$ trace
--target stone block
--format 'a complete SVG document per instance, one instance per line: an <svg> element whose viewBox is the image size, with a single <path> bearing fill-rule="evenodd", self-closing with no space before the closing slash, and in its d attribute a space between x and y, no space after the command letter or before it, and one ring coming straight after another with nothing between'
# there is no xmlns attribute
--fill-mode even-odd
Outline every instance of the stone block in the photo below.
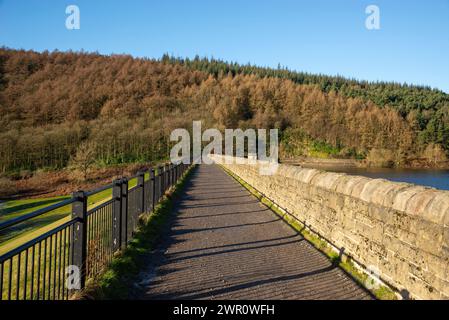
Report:
<svg viewBox="0 0 449 320"><path fill-rule="evenodd" d="M426 190L426 188L421 186L418 186L410 185L410 187L403 189L399 191L398 192L394 198L393 203L393 209L404 212L406 211L409 200L419 193Z"/></svg>
<svg viewBox="0 0 449 320"><path fill-rule="evenodd" d="M438 191L434 189L426 189L426 190L419 192L409 199L408 203L406 207L406 213L416 216L424 217L423 216L423 214L426 208L429 204L436 196L438 193Z"/></svg>
<svg viewBox="0 0 449 320"><path fill-rule="evenodd" d="M321 173L321 171L314 169L305 169L307 168L303 169L295 176L299 179L298 180L304 183L309 183L313 177L317 174Z"/></svg>
<svg viewBox="0 0 449 320"><path fill-rule="evenodd" d="M445 191L437 191L428 206L425 207L422 213L422 217L427 220L444 226L446 216L449 211L449 192Z"/></svg>
<svg viewBox="0 0 449 320"><path fill-rule="evenodd" d="M364 177L357 177L357 179L358 179L353 188L351 194L353 197L361 199L361 197L360 196L364 189L366 185L370 183L373 179L368 178Z"/></svg>
<svg viewBox="0 0 449 320"><path fill-rule="evenodd" d="M337 180L345 174L324 172L324 173L319 174L315 175L311 181L310 182L311 184L322 188L328 190L334 190L334 185Z"/></svg>

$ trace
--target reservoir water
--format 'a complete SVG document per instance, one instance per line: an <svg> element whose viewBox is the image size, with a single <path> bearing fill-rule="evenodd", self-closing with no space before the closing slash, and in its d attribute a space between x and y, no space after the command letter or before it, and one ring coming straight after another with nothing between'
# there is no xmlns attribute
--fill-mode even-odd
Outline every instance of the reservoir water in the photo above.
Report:
<svg viewBox="0 0 449 320"><path fill-rule="evenodd" d="M348 173L346 174L364 176L372 178L380 178L400 182L404 182L431 187L444 190L449 190L449 170L418 169L402 169L380 168L360 168L346 167L326 166L314 167L321 170ZM311 165L306 167L312 167Z"/></svg>

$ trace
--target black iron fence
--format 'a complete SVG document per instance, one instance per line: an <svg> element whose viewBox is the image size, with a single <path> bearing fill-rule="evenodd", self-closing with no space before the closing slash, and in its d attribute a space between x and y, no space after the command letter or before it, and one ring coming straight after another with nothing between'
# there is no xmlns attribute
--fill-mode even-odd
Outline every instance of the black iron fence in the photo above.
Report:
<svg viewBox="0 0 449 320"><path fill-rule="evenodd" d="M116 180L112 184L90 192L79 191L73 194L72 198L1 223L0 232L8 232L9 229L56 211L61 212L67 211L67 217L33 232L24 235L15 240L16 245L0 256L0 300L60 300L69 299L72 294L85 286L86 280L97 275L105 269L111 261L115 253L124 248L133 237L137 229L140 215L151 212L160 201L165 192L181 178L189 165L180 164L169 164L138 173L135 177ZM91 205L89 200L100 194L105 194L104 198ZM130 188L130 180L136 185Z"/></svg>

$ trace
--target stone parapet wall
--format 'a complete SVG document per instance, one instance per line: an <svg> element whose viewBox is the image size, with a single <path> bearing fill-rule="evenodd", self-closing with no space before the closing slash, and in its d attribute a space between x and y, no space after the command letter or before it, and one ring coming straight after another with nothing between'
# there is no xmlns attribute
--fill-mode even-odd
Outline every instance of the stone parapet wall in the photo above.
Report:
<svg viewBox="0 0 449 320"><path fill-rule="evenodd" d="M449 299L449 192L410 184L322 171L280 164L273 175L264 175L261 168L268 166L266 162L257 161L253 164L238 164L226 157L214 155L210 157L238 176L274 202L295 216L314 231L366 268L379 271L381 279L401 291L409 293L411 297L419 299Z"/></svg>

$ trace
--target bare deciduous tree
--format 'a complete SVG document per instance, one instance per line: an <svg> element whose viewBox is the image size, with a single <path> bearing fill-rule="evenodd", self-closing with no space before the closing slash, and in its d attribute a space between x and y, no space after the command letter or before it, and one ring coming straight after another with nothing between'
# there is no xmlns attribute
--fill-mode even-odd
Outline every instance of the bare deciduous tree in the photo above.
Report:
<svg viewBox="0 0 449 320"><path fill-rule="evenodd" d="M70 162L70 168L74 177L79 180L85 181L87 180L91 169L95 163L96 157L96 147L95 143L89 142L83 142L78 148L75 155L72 158Z"/></svg>

